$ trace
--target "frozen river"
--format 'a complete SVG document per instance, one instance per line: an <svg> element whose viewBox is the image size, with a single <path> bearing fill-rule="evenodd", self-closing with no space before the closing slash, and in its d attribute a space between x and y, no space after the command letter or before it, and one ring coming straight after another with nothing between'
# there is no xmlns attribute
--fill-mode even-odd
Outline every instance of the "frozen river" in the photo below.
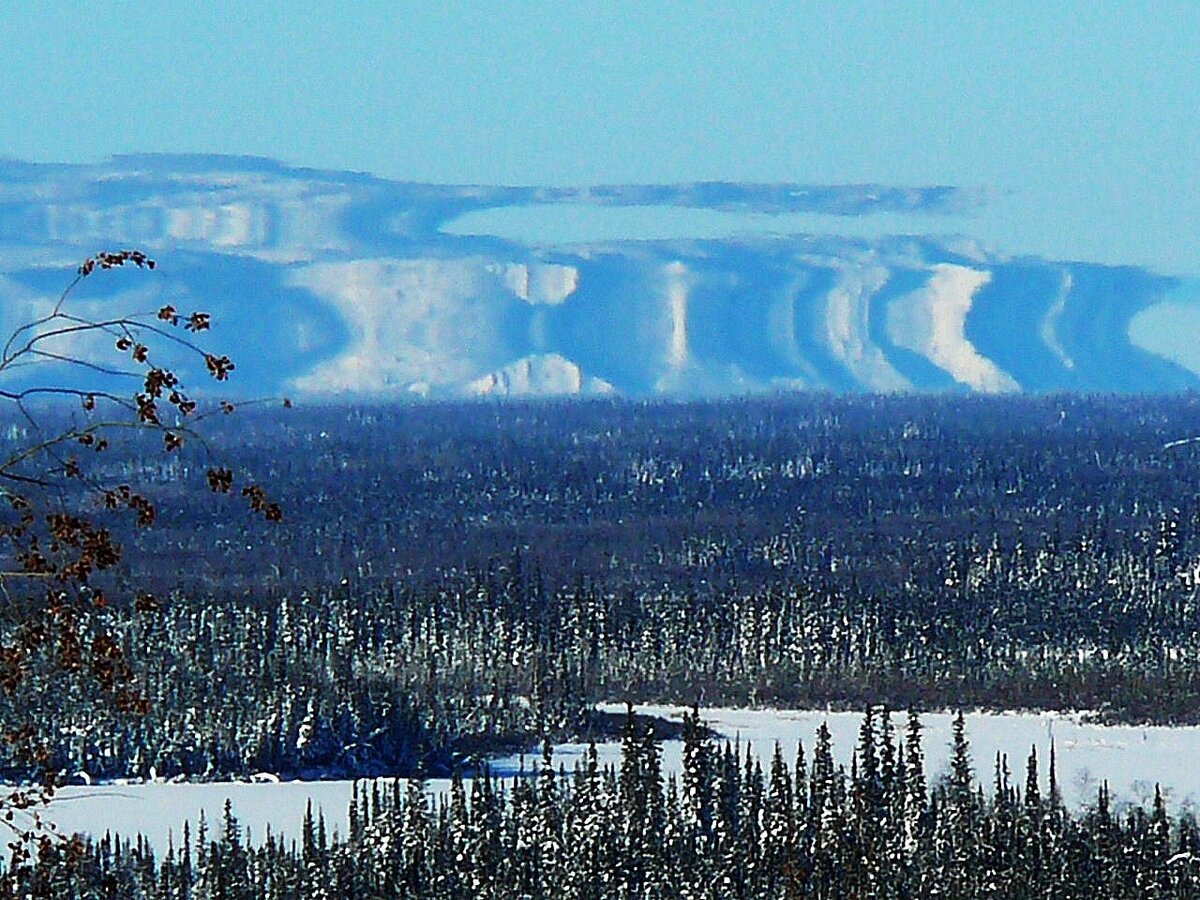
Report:
<svg viewBox="0 0 1200 900"><path fill-rule="evenodd" d="M1077 807L1094 801L1098 782L1107 778L1116 801L1151 799L1156 781L1161 784L1173 811L1200 803L1200 727L1102 726L1082 723L1077 716L1030 713L991 714L977 713L965 716L977 775L989 789L996 752L1007 754L1014 782L1021 785L1031 745L1037 748L1044 787L1051 738L1055 742L1059 781L1067 804ZM220 821L226 797L253 841L261 840L269 823L272 833L298 836L307 802L323 812L327 826L345 832L350 781L186 784L164 783L120 784L65 788L54 801L48 815L65 832L145 834L159 850L166 847L169 832L178 838L184 819L195 822L202 809L210 825ZM824 721L832 732L835 758L848 767L862 719L861 714L814 711L703 709L702 718L724 738L750 743L766 764L777 740L790 764L800 740L810 761L816 728ZM932 782L947 769L952 715L931 713L922 715L927 774ZM666 771L680 771L681 747L677 741L664 744L663 763ZM570 769L585 745L559 745L556 758ZM494 760L493 771L506 777L520 770L518 756ZM637 711L678 720L684 707L642 706ZM602 745L602 759L618 760L619 744ZM430 791L444 790L446 782L431 781ZM903 715L894 718L900 738L904 727Z"/></svg>

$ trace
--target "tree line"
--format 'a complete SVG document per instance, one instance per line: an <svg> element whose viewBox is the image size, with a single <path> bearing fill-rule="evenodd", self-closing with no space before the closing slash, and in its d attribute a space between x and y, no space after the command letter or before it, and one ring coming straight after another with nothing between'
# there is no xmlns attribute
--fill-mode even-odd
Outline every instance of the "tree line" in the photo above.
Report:
<svg viewBox="0 0 1200 900"><path fill-rule="evenodd" d="M811 746L786 759L777 743L766 768L751 748L707 740L695 713L685 718L682 772L664 774L660 743L627 719L618 765L600 765L594 743L570 774L557 765L547 742L539 764L505 784L485 773L467 783L457 774L446 794L430 797L422 780L356 783L345 834L329 829L310 807L299 836L270 834L251 846L228 803L221 822L188 825L160 856L140 836L44 845L39 858L3 874L1 896L164 898L422 897L427 898L856 898L1192 897L1200 890L1200 830L1191 812L1170 816L1159 792L1150 808L1116 809L1104 785L1086 810L1069 810L1058 793L1053 750L1045 767L1032 752L1021 775L1014 776L1005 757L994 760L990 791L977 782L961 714L954 724L949 772L931 783L925 768L919 716L910 712L905 730L898 734L886 709L867 710L849 771L834 762L830 733L822 724Z"/></svg>
<svg viewBox="0 0 1200 900"><path fill-rule="evenodd" d="M212 498L172 497L165 474L156 501L161 527L128 536L144 546L148 572L123 560L114 577L157 582L161 610L146 616L115 604L103 612L148 703L140 716L115 709L48 667L32 671L0 713L4 729L43 722L44 762L63 776L238 778L260 771L309 776L444 773L477 756L598 727L588 710L599 699L744 704L1085 709L1111 721L1196 722L1200 705L1200 534L1193 444L1164 449L1167 439L1200 427L1200 408L1188 398L813 398L670 406L622 404L292 410L288 418L246 412L234 464L263 471L289 514L281 525L228 517ZM189 448L167 460L135 447L108 464L133 469L194 464ZM33 768L0 745L0 767L9 779L37 777Z"/></svg>

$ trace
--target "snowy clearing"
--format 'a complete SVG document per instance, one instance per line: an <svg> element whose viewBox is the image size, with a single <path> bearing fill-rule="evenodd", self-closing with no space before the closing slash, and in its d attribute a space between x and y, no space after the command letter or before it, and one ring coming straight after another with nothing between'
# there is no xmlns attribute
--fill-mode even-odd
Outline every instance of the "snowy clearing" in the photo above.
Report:
<svg viewBox="0 0 1200 900"><path fill-rule="evenodd" d="M1200 751L1200 727L1086 725L1070 714L1024 713L972 713L965 716L977 775L989 789L996 753L1006 753L1014 782L1022 785L1030 747L1036 745L1043 788L1046 784L1050 742L1054 740L1059 782L1066 802L1074 808L1092 803L1098 783L1107 778L1115 801L1151 801L1156 783L1161 783L1172 812L1200 804L1200 768L1192 762ZM323 812L327 826L344 834L351 781L260 783L146 783L69 787L62 790L47 814L62 832L101 835L107 830L129 836L141 831L159 851L166 850L169 833L177 844L184 819L194 823L202 809L211 829L220 822L226 797L254 843L262 840L267 830L293 838L299 834L307 802ZM824 720L832 733L835 759L848 767L863 716L855 712L722 709L702 709L703 720L723 737L751 744L766 765L778 740L790 765L802 740L809 761L817 727ZM932 783L947 769L952 714L931 713L922 715L926 770ZM557 745L555 760L570 770L586 748L582 743ZM665 742L662 762L667 773L680 771L681 742ZM493 761L493 773L509 778L521 769L521 757L511 756ZM685 706L640 706L641 713L675 719L682 718ZM602 762L619 760L619 743L600 747ZM535 754L525 757L525 771L536 771L540 758ZM447 780L431 780L430 793L446 791ZM894 724L902 734L904 714L894 714ZM607 711L623 711L622 703L602 706Z"/></svg>

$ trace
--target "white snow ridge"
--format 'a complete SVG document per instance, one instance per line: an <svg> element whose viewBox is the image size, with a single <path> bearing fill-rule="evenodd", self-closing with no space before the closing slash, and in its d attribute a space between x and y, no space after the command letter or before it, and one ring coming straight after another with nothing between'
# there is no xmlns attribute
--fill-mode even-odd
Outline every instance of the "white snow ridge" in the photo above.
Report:
<svg viewBox="0 0 1200 900"><path fill-rule="evenodd" d="M557 354L535 354L523 358L470 382L467 386L466 393L478 396L542 396L565 395L600 395L613 393L612 385L600 379L585 378L577 365Z"/></svg>
<svg viewBox="0 0 1200 900"><path fill-rule="evenodd" d="M925 289L913 292L893 302L888 309L887 331L895 345L920 353L963 385L984 393L996 393L1020 390L1020 384L981 353L966 337L966 321L976 292L991 280L989 272L952 264L937 264Z"/></svg>

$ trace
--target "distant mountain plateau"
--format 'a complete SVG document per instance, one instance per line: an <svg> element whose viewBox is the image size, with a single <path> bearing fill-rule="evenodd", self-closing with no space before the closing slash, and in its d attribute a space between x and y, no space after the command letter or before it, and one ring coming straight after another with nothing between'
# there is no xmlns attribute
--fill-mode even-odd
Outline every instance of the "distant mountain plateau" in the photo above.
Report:
<svg viewBox="0 0 1200 900"><path fill-rule="evenodd" d="M1004 256L963 237L933 237L940 215L969 213L983 199L953 187L912 188L712 183L595 186L584 188L456 186L394 182L360 174L300 169L253 157L123 156L95 166L0 162L0 329L5 332L49 309L80 261L97 250L137 247L158 258L154 274L115 272L87 280L72 300L84 312L155 308L163 303L212 313L216 347L236 359L239 394L369 399L519 395L721 396L770 391L1170 391L1200 387L1200 357L1186 331L1200 325L1200 296L1190 283L1135 267ZM453 224L490 211L552 208L565 212L595 209L673 214L687 210L784 226L701 236L613 236L553 239L465 233ZM907 236L830 233L829 222L862 223L889 217L930 224L926 232ZM12 374L16 381L47 377L44 370ZM95 376L61 370L59 380Z"/></svg>

